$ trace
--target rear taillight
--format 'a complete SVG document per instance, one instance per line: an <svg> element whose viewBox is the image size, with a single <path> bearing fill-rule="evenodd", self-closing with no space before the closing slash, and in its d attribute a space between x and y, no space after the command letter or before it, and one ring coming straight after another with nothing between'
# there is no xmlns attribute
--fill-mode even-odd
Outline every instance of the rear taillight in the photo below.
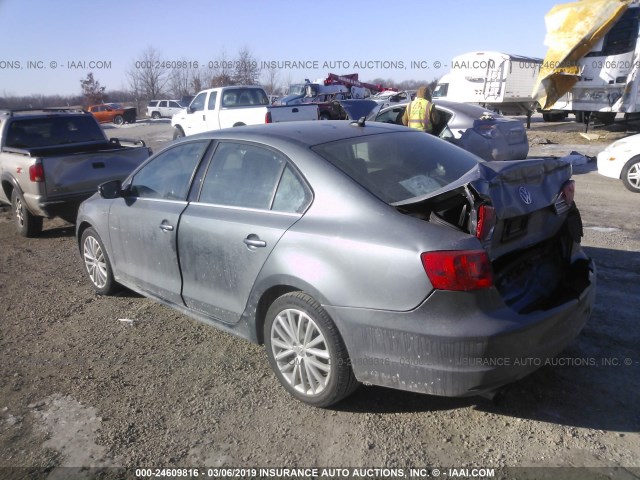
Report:
<svg viewBox="0 0 640 480"><path fill-rule="evenodd" d="M476 231L476 237L483 242L490 240L492 238L496 222L495 208L488 205L481 205L478 210L478 215Z"/></svg>
<svg viewBox="0 0 640 480"><path fill-rule="evenodd" d="M493 278L490 261L485 251L481 250L471 251L441 251L422 253L421 258L423 266L434 288L442 290L469 291L487 288L493 286Z"/></svg>
<svg viewBox="0 0 640 480"><path fill-rule="evenodd" d="M575 180L567 180L563 185L555 200L554 205L555 212L560 215L566 213L570 209L573 204L575 195Z"/></svg>
<svg viewBox="0 0 640 480"><path fill-rule="evenodd" d="M44 182L44 171L43 166L40 162L30 166L29 169L29 173L30 181L33 182Z"/></svg>
<svg viewBox="0 0 640 480"><path fill-rule="evenodd" d="M269 124L272 123L272 116L270 111L267 111L265 115L265 124Z"/></svg>
<svg viewBox="0 0 640 480"><path fill-rule="evenodd" d="M569 180L564 183L564 184L562 188L562 193L564 196L566 202L570 205L573 203L575 195L575 181L573 180Z"/></svg>

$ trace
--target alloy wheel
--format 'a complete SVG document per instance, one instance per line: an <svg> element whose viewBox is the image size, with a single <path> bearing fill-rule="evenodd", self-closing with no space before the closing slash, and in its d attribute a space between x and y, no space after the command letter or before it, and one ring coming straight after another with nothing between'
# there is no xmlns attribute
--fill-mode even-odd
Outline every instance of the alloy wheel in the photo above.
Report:
<svg viewBox="0 0 640 480"><path fill-rule="evenodd" d="M295 390L306 395L318 395L327 387L332 371L330 354L327 342L317 325L310 316L303 311L296 309L287 309L280 312L274 320L271 330L271 342L273 354L277 367L284 378Z"/></svg>
<svg viewBox="0 0 640 480"><path fill-rule="evenodd" d="M97 288L103 288L107 282L107 265L103 251L97 239L91 236L89 236L85 239L83 253L85 266L91 280Z"/></svg>

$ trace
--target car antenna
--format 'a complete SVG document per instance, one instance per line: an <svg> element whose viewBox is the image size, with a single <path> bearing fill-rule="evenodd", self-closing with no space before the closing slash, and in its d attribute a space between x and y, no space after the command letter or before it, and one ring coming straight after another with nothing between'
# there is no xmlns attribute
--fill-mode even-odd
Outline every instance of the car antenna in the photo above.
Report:
<svg viewBox="0 0 640 480"><path fill-rule="evenodd" d="M362 116L356 121L351 122L351 125L356 125L360 127L365 127L365 120L366 120L365 116Z"/></svg>

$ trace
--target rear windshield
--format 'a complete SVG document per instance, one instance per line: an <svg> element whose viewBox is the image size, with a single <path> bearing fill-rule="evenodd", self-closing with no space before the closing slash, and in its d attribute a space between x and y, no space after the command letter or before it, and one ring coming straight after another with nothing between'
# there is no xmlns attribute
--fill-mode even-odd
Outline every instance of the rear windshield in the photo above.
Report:
<svg viewBox="0 0 640 480"><path fill-rule="evenodd" d="M106 141L103 131L92 116L59 116L44 118L32 118L16 119L12 121L8 128L6 146L25 149L32 148L74 144L87 142Z"/></svg>
<svg viewBox="0 0 640 480"><path fill-rule="evenodd" d="M238 88L236 89L226 89L223 94L222 103L222 107L248 106L261 105L269 105L268 97L262 89L256 89Z"/></svg>
<svg viewBox="0 0 640 480"><path fill-rule="evenodd" d="M390 204L429 194L453 182L477 165L480 159L472 154L425 133L407 131L357 137L315 146L313 150L383 201Z"/></svg>

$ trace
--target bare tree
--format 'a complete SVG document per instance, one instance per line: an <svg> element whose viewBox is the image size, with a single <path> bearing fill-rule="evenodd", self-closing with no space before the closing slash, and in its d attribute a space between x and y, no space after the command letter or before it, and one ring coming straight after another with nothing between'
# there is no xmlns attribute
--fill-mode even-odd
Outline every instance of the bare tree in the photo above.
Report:
<svg viewBox="0 0 640 480"><path fill-rule="evenodd" d="M236 85L254 85L258 83L258 79L260 75L260 69L258 61L251 53L249 49L245 46L238 52L238 57L234 62L235 70L234 68L233 80Z"/></svg>
<svg viewBox="0 0 640 480"><path fill-rule="evenodd" d="M82 93L85 98L87 105L99 104L107 101L107 94L105 93L106 87L101 85L94 77L93 72L89 72L86 78L80 80Z"/></svg>
<svg viewBox="0 0 640 480"><path fill-rule="evenodd" d="M289 86L293 83L292 76L290 72L288 72L285 78L281 87L281 95L288 95L289 93Z"/></svg>
<svg viewBox="0 0 640 480"><path fill-rule="evenodd" d="M262 70L262 76L264 79L262 85L266 91L268 95L274 95L279 94L280 87L279 76L280 70L271 66Z"/></svg>
<svg viewBox="0 0 640 480"><path fill-rule="evenodd" d="M193 92L197 93L198 91L202 90L202 75L199 69L188 67L188 61L184 59L179 61L179 65L172 69L169 78L169 89L173 96L178 99Z"/></svg>
<svg viewBox="0 0 640 480"><path fill-rule="evenodd" d="M232 85L234 84L233 73L234 60L229 59L224 48L223 48L222 52L213 63L209 73L208 83L210 87L219 87Z"/></svg>
<svg viewBox="0 0 640 480"><path fill-rule="evenodd" d="M132 90L136 93L137 98L143 97L147 99L152 99L161 97L169 81L169 71L162 67L163 60L160 52L152 47L147 47L137 59L135 60L127 73Z"/></svg>

